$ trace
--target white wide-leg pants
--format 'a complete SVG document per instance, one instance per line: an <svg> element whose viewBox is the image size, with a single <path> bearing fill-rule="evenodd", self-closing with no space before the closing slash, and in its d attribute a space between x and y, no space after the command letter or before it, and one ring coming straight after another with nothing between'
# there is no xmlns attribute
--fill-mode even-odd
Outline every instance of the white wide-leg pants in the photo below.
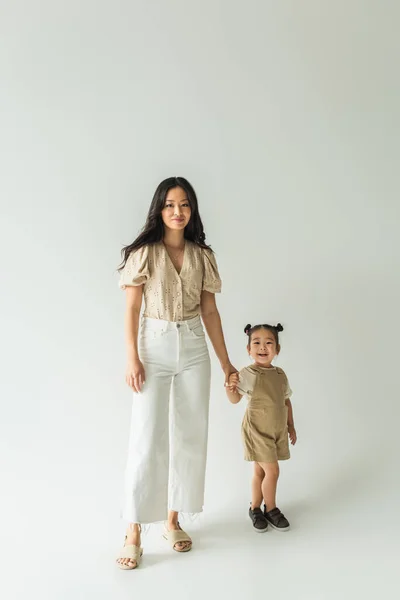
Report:
<svg viewBox="0 0 400 600"><path fill-rule="evenodd" d="M146 524L166 520L168 509L185 513L200 513L203 508L208 429L210 382L210 357L200 316L190 320L177 323L147 318L143 319L140 333L139 352L145 371L145 383L140 394L134 394L128 457L125 479L125 495L123 511L123 518L129 522Z"/></svg>

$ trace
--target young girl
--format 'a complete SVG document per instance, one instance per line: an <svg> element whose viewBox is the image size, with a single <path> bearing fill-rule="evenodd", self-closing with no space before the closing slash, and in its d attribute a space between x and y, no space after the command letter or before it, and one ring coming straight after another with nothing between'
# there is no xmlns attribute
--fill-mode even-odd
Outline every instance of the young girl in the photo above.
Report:
<svg viewBox="0 0 400 600"><path fill-rule="evenodd" d="M297 436L293 419L293 413L290 398L292 394L286 375L281 368L272 366L272 361L280 353L279 332L283 331L281 324L276 326L266 325L246 326L244 331L248 336L247 351L255 363L230 376L226 388L228 398L233 403L238 403L244 394L248 397L248 403L242 426L242 434L246 461L254 461L254 472L252 482L252 499L249 514L256 532L266 532L268 524L280 531L287 531L290 527L289 522L276 505L276 491L279 474L278 461L290 459L288 436L293 446L296 442ZM264 498L264 511L260 509Z"/></svg>

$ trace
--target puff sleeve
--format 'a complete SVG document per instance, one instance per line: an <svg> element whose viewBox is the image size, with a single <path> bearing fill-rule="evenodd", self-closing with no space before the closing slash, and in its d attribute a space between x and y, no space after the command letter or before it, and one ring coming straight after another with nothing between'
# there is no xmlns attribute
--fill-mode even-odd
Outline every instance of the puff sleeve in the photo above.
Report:
<svg viewBox="0 0 400 600"><path fill-rule="evenodd" d="M129 256L120 276L119 285L120 289L124 290L129 286L138 286L146 283L150 276L148 265L148 246L146 245L132 252Z"/></svg>
<svg viewBox="0 0 400 600"><path fill-rule="evenodd" d="M203 264L204 268L203 275L203 282L202 289L211 293L217 293L221 292L221 282L215 257L213 251L204 249L202 252L203 256Z"/></svg>

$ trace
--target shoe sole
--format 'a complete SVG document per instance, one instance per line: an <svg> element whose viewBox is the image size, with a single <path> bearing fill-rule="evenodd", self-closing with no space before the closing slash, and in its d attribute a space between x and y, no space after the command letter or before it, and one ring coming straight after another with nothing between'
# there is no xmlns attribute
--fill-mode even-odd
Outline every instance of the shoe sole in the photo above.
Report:
<svg viewBox="0 0 400 600"><path fill-rule="evenodd" d="M258 533L265 533L268 529L268 527L267 527L264 529L260 529L253 527L254 531Z"/></svg>
<svg viewBox="0 0 400 600"><path fill-rule="evenodd" d="M285 528L281 528L277 527L271 523L269 521L269 526L273 528L274 530L282 532L286 532L290 530L290 526L289 526Z"/></svg>
<svg viewBox="0 0 400 600"><path fill-rule="evenodd" d="M263 533L267 531L268 529L268 523L267 521L266 527L262 529L258 528L256 528L253 524L253 530L258 533Z"/></svg>

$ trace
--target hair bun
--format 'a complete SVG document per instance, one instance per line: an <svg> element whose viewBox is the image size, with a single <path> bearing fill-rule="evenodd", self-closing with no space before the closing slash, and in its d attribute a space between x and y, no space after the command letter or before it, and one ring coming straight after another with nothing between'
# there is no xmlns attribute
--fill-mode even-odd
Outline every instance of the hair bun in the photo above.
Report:
<svg viewBox="0 0 400 600"><path fill-rule="evenodd" d="M244 329L244 333L248 335L248 334L251 329L251 324L247 324L245 328Z"/></svg>
<svg viewBox="0 0 400 600"><path fill-rule="evenodd" d="M284 330L283 326L279 323L276 325L276 329L278 332L282 332Z"/></svg>

